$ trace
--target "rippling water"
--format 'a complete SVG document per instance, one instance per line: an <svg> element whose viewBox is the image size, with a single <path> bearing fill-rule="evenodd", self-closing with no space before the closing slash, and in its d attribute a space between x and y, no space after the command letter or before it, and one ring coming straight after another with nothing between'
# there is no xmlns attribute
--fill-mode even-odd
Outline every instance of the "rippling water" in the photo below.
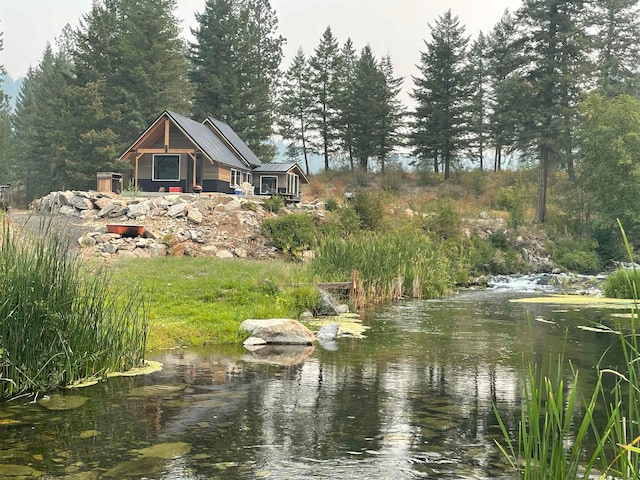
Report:
<svg viewBox="0 0 640 480"><path fill-rule="evenodd" d="M81 407L71 410L49 410L37 403L12 402L0 406L0 478L146 478L165 479L254 478L277 479L320 478L334 479L513 478L493 442L502 438L492 409L494 402L511 429L517 426L524 365L533 360L543 364L564 348L576 366L589 372L605 348L616 341L615 336L578 329L595 321L611 322L608 311L513 303L507 300L523 294L505 290L468 291L444 300L408 302L367 311L363 320L371 327L365 340L340 338L336 352L317 348L284 358L290 365L275 365L276 357L255 357L240 347L161 352L152 357L164 363L164 370L145 377L112 379L96 386L63 394L88 398Z"/></svg>

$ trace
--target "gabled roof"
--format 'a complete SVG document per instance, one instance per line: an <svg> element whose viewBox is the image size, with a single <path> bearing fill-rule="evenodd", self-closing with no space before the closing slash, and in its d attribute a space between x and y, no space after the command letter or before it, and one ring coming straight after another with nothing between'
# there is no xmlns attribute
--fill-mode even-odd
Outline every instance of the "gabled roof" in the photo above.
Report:
<svg viewBox="0 0 640 480"><path fill-rule="evenodd" d="M228 141L233 148L253 167L260 166L262 163L246 144L229 125L219 120L213 118L208 116L203 123L207 123Z"/></svg>
<svg viewBox="0 0 640 480"><path fill-rule="evenodd" d="M206 125L196 122L188 118L173 112L166 111L179 128L211 159L230 166L243 169L250 169L249 163L230 149L225 142Z"/></svg>
<svg viewBox="0 0 640 480"><path fill-rule="evenodd" d="M218 162L234 168L250 171L253 166L262 164L255 155L229 126L210 117L203 123L199 123L172 111L165 110L127 149L119 158L120 161L124 160L138 148L140 143L158 124L163 118L168 117L193 145L199 150L212 162ZM224 126L224 131L209 127L214 121ZM227 135L233 138L236 143L242 150L238 149L232 142Z"/></svg>
<svg viewBox="0 0 640 480"><path fill-rule="evenodd" d="M282 174L289 173L293 171L300 176L305 183L309 183L309 180L300 167L296 162L273 162L271 163L264 163L254 169L253 172L256 173L271 174L269 173L278 174Z"/></svg>

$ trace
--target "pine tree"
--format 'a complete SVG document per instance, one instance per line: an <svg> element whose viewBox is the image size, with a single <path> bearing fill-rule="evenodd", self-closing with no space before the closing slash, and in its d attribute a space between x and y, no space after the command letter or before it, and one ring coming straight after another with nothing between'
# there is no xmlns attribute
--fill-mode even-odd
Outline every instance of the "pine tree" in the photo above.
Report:
<svg viewBox="0 0 640 480"><path fill-rule="evenodd" d="M517 149L520 127L526 123L527 102L530 97L526 82L520 75L522 56L520 52L520 45L517 45L518 32L515 17L507 10L492 31L488 38L487 66L489 81L489 132L494 152L494 171L501 170L503 153L511 153Z"/></svg>
<svg viewBox="0 0 640 480"><path fill-rule="evenodd" d="M521 43L523 50L522 76L530 86L530 100L527 106L528 114L535 121L530 127L521 130L529 135L529 142L537 147L539 163L538 189L534 221L542 224L545 220L548 177L552 164L570 160L572 132L572 124L576 109L576 102L580 80L579 72L583 65L586 52L584 22L586 14L585 2L573 0L528 0L518 13L518 20L522 29Z"/></svg>
<svg viewBox="0 0 640 480"><path fill-rule="evenodd" d="M263 161L270 161L276 152L269 143L275 118L275 99L284 39L277 35L277 16L267 0L207 0L204 12L196 15L198 27L192 31L196 39L190 46L191 67L189 74L195 90L193 108L195 117L213 116L228 123L247 143Z"/></svg>
<svg viewBox="0 0 640 480"><path fill-rule="evenodd" d="M11 127L11 115L8 96L4 92L2 88L2 78L6 72L3 65L0 64L0 183L8 182L10 170L10 149ZM3 49L3 42L2 33L0 33L0 53Z"/></svg>
<svg viewBox="0 0 640 480"><path fill-rule="evenodd" d="M381 149L380 141L382 136L383 105L385 92L385 78L368 44L362 51L356 64L356 75L352 102L353 120L353 142L354 156L358 159L360 168L364 171L368 170L370 160L378 157Z"/></svg>
<svg viewBox="0 0 640 480"><path fill-rule="evenodd" d="M469 98L468 79L466 65L466 49L468 41L464 27L460 25L458 17L452 15L450 10L436 20L435 24L431 29L431 41L425 41L426 51L421 52L421 61L419 65L420 76L413 78L415 86L411 95L416 101L413 131L411 137L415 154L421 159L433 158L435 170L438 171L438 161L442 161L445 179L449 179L451 163L464 146L467 126L466 112L468 108Z"/></svg>
<svg viewBox="0 0 640 480"><path fill-rule="evenodd" d="M279 123L280 127L279 131L281 136L290 142L287 146L288 157L297 159L301 153L303 158L307 175L310 173L308 157L310 151L310 132L309 128L312 103L312 98L310 92L308 63L302 49L299 48L285 76L280 97L279 108L280 119Z"/></svg>
<svg viewBox="0 0 640 480"><path fill-rule="evenodd" d="M593 3L590 18L590 23L595 30L593 37L593 47L597 62L597 86L600 92L608 97L612 97L622 93L627 93L636 95L640 94L640 80L639 75L640 55L640 9L637 0L600 0Z"/></svg>
<svg viewBox="0 0 640 480"><path fill-rule="evenodd" d="M487 38L481 31L471 46L469 52L469 83L471 95L471 100L469 106L469 134L468 155L470 160L478 162L480 171L484 169L484 158L486 153L489 134L488 119L489 112L488 105L489 94L488 89L488 62L487 58L488 48Z"/></svg>
<svg viewBox="0 0 640 480"><path fill-rule="evenodd" d="M336 95L335 99L336 111L336 115L334 121L334 126L342 151L349 161L350 170L355 170L354 156L353 135L353 126L355 122L353 108L353 100L356 76L356 67L358 56L349 37L340 51L336 77Z"/></svg>
<svg viewBox="0 0 640 480"><path fill-rule="evenodd" d="M385 165L389 155L401 143L402 137L400 134L400 129L403 124L404 112L404 107L399 99L399 95L402 88L403 78L394 76L394 71L392 62L390 56L386 55L380 62L380 69L383 79L383 89L381 93L381 111L378 152L378 158L383 175L385 171Z"/></svg>
<svg viewBox="0 0 640 480"><path fill-rule="evenodd" d="M332 33L331 28L327 27L322 36L319 44L310 60L311 82L315 106L313 110L313 126L318 132L319 142L315 147L323 154L325 171L330 169L330 156L335 153L335 145L338 135L334 127L336 123L335 119L337 107L336 102L338 84L336 76L339 63L339 51L338 43Z"/></svg>

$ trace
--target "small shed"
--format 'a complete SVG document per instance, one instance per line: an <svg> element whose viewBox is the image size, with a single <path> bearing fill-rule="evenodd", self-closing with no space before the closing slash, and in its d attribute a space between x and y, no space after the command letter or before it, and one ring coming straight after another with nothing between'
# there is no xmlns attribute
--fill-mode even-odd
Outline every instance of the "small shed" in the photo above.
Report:
<svg viewBox="0 0 640 480"><path fill-rule="evenodd" d="M123 177L121 173L111 172L97 172L97 191L100 192L111 193L111 192L119 194L122 193L123 187Z"/></svg>

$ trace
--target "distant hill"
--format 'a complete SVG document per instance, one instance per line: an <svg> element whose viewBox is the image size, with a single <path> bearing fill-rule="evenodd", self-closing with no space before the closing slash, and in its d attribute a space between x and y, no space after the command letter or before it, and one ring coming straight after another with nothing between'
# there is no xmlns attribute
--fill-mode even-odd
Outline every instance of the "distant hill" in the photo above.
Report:
<svg viewBox="0 0 640 480"><path fill-rule="evenodd" d="M16 105L17 98L20 91L23 80L23 78L19 78L15 80L8 75L3 75L1 87L4 93L9 96L11 108L14 109Z"/></svg>

